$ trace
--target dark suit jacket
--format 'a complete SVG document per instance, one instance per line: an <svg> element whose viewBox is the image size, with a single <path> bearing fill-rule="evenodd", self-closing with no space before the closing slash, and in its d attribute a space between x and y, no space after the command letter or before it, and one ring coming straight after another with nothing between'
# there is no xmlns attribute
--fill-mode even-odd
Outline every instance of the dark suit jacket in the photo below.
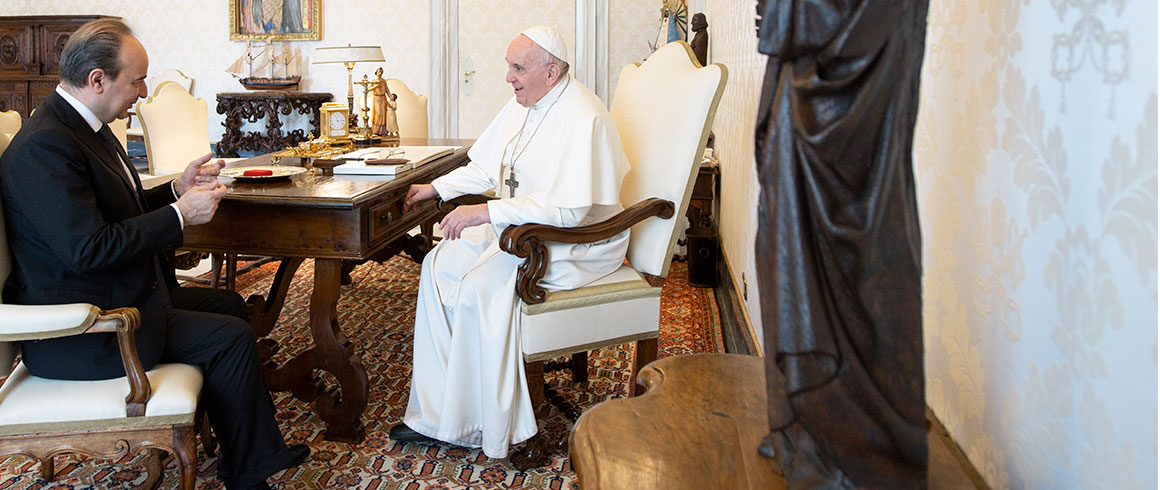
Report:
<svg viewBox="0 0 1160 490"><path fill-rule="evenodd" d="M183 237L177 212L168 204L176 200L169 184L142 192L135 169L130 180L119 158L67 102L55 92L49 96L17 134L0 159L0 191L14 268L4 287L3 301L16 304L91 303L102 309L136 306L142 313L142 325L135 337L139 356L147 370L158 362L164 349L167 311L171 308L167 289L172 283L172 269L162 260L166 251L181 246ZM23 343L24 361L33 375L69 379L101 379L125 375L114 334L88 334L77 336Z"/></svg>

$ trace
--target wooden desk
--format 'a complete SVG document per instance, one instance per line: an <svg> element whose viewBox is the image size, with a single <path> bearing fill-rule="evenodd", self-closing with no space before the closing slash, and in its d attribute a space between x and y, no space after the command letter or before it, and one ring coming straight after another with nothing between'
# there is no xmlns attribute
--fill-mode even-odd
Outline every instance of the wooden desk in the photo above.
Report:
<svg viewBox="0 0 1160 490"><path fill-rule="evenodd" d="M310 129L316 137L320 135L319 109L322 103L332 100L333 94L289 91L253 91L255 92L218 93L216 112L225 115L225 130L216 150L219 157L238 157L238 150L254 150L264 152L273 152L295 145L307 139L307 131L300 128L285 133L282 129L283 123L279 115L287 116L296 113L310 116ZM253 123L266 118L266 133L252 132L246 133L241 130L244 121Z"/></svg>
<svg viewBox="0 0 1160 490"><path fill-rule="evenodd" d="M185 227L183 247L200 251L262 255L284 257L267 297L250 296L252 322L259 337L265 337L274 328L294 273L306 257L315 259L314 283L310 306L311 332L315 345L279 367L269 362L263 369L270 391L291 391L296 398L314 402L317 413L326 423L325 439L359 443L366 436L360 418L366 407L369 388L368 377L355 348L340 330L336 307L340 291L340 271L343 260L363 260L371 257L418 225L430 226L438 214L431 200L404 215L400 210L409 184L427 182L467 162L468 140L402 140L403 145L463 145L463 149L385 182L364 176L317 175L311 170L281 182L249 183L234 181L210 224ZM338 390L327 390L312 374L313 369L327 371L338 380ZM240 166L270 164L268 155L235 163Z"/></svg>

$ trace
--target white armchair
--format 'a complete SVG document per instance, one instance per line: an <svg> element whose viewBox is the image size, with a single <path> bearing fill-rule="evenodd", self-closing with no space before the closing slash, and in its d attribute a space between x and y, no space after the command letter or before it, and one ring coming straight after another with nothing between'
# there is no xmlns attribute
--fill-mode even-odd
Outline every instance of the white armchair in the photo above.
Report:
<svg viewBox="0 0 1160 490"><path fill-rule="evenodd" d="M210 152L207 105L204 100L195 98L179 83L169 81L160 84L148 98L136 104L136 111L144 136L150 175L162 175L182 172L187 164L194 159Z"/></svg>
<svg viewBox="0 0 1160 490"><path fill-rule="evenodd" d="M156 449L171 452L178 464L181 490L193 490L196 471L195 414L202 382L201 370L185 364L162 364L145 373L136 352L134 333L140 322L140 315L134 307L103 311L92 305L78 304L35 306L0 304L0 376L8 376L0 388L0 457L22 454L40 461L42 477L50 481L54 474L53 457L59 453L79 452L98 458L117 459L143 449L152 450L147 462L150 478L145 487L150 488L160 482L162 469ZM127 377L98 381L69 381L44 379L30 375L22 362L13 366L21 341L93 333L115 333L120 347ZM0 208L0 284L6 280L11 270L11 262ZM7 146L7 138L0 134L0 148Z"/></svg>
<svg viewBox="0 0 1160 490"><path fill-rule="evenodd" d="M161 84L172 81L182 86L187 92L192 94L192 86L193 80L177 69L167 69L161 73L147 79L148 94L152 95ZM144 133L140 124L130 127L132 124L132 117L136 115L136 110L132 107L126 126L125 137L141 141L144 137Z"/></svg>
<svg viewBox="0 0 1160 490"><path fill-rule="evenodd" d="M641 367L657 358L661 292L689 202L712 122L728 77L723 64L700 67L686 42L667 43L641 64L634 63L622 69L611 111L631 168L621 184L620 200L626 210L605 222L577 228L560 228L536 223L510 227L502 233L500 246L504 251L526 259L520 268L516 288L521 299L519 316L522 352L530 395L537 406L544 400L544 361L570 354L573 380L586 381L588 350L635 342L636 351L629 383L630 396L634 393L635 377ZM591 284L574 290L547 291L538 284L549 266L546 242L589 243L612 237L631 226L626 266ZM544 464L559 442L541 432L510 459L517 469L523 470ZM560 409L574 419L577 412L568 406Z"/></svg>
<svg viewBox="0 0 1160 490"><path fill-rule="evenodd" d="M16 111L10 110L8 111L0 111L0 133L5 133L13 135L22 127L22 116Z"/></svg>
<svg viewBox="0 0 1160 490"><path fill-rule="evenodd" d="M403 138L428 138L428 115L427 111L428 101L426 96L417 94L411 91L403 81L395 79L386 79L387 86L391 93L397 95L397 107L396 112L399 128L399 136Z"/></svg>

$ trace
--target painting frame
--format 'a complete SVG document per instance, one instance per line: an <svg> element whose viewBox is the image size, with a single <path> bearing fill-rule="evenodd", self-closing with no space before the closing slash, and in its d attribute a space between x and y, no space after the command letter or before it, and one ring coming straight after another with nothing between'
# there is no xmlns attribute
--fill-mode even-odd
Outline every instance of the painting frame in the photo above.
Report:
<svg viewBox="0 0 1160 490"><path fill-rule="evenodd" d="M230 41L321 41L322 30L321 21L321 0L229 0L229 17ZM301 23L295 32L281 32L280 20L285 5L298 5ZM252 21L253 16L244 15L258 5L258 11L263 11L260 7L262 2L272 2L281 3L282 8L275 10L279 19L272 19L256 24Z"/></svg>

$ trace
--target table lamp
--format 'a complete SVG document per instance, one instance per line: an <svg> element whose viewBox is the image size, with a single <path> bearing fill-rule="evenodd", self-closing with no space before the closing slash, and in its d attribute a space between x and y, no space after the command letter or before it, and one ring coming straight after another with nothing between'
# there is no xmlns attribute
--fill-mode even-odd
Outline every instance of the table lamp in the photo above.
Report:
<svg viewBox="0 0 1160 490"><path fill-rule="evenodd" d="M348 73L348 125L353 128L355 119L353 115L354 101L352 70L356 62L381 62L386 61L379 46L348 46L328 47L315 48L312 64L342 63L346 66Z"/></svg>

